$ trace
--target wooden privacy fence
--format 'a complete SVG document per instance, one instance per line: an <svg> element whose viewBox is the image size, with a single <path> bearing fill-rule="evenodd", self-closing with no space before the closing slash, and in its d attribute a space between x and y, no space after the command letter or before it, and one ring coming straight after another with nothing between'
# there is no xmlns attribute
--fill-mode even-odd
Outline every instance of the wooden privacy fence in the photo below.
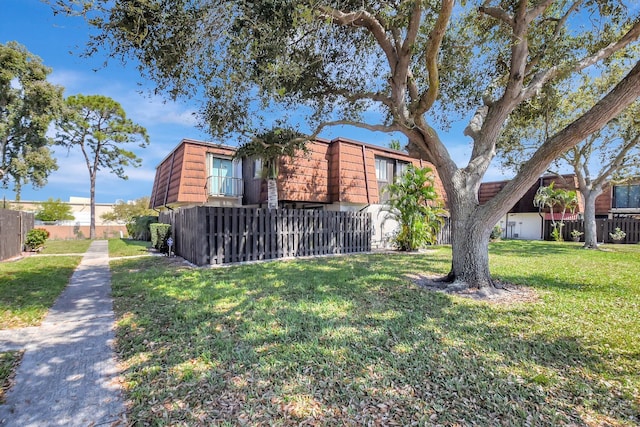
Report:
<svg viewBox="0 0 640 427"><path fill-rule="evenodd" d="M0 261L20 255L23 249L26 234L34 227L34 213L23 212L5 209L0 209Z"/></svg>
<svg viewBox="0 0 640 427"><path fill-rule="evenodd" d="M611 219L596 219L597 241L607 243L614 243L609 234L614 232L618 227L626 233L625 239L617 243L640 243L640 220L627 218L615 218ZM572 240L571 231L574 229L584 233L584 220L578 220L576 221L564 221L564 226L562 232L564 240L568 241ZM551 221L545 221L544 228L544 232L545 240L552 240L551 236L552 226ZM581 236L581 241L584 241L584 236Z"/></svg>
<svg viewBox="0 0 640 427"><path fill-rule="evenodd" d="M161 223L171 224L176 253L196 265L219 264L290 257L365 252L371 250L371 239L372 221L369 213L323 211L313 210L211 207L196 207L161 213L159 219Z"/></svg>
<svg viewBox="0 0 640 427"><path fill-rule="evenodd" d="M451 221L449 217L445 217L444 222L441 227L438 233L436 244L440 245L444 245L451 244Z"/></svg>

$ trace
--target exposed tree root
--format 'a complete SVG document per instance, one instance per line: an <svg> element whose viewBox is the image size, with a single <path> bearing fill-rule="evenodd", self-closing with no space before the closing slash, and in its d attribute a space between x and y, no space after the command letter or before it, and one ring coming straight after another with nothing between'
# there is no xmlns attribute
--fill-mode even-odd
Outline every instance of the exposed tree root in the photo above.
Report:
<svg viewBox="0 0 640 427"><path fill-rule="evenodd" d="M423 289L430 291L434 291L492 303L508 304L524 302L536 302L539 298L536 292L531 288L493 281L492 286L486 286L479 288L459 280L455 280L451 282L447 281L449 275L442 277L438 277L418 275L407 275L407 277Z"/></svg>
<svg viewBox="0 0 640 427"><path fill-rule="evenodd" d="M600 246L596 244L594 245L588 245L586 244L582 246L583 249L594 250L601 250Z"/></svg>

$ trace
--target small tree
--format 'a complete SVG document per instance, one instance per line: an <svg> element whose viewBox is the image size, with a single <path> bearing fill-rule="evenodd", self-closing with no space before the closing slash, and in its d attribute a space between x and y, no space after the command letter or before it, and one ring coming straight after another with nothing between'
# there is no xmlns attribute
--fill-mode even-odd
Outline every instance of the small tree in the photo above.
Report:
<svg viewBox="0 0 640 427"><path fill-rule="evenodd" d="M564 218L568 209L573 213L578 204L576 191L570 190L556 189L553 182L548 186L539 188L534 198L534 206L538 207L541 211L545 208L549 208L553 230L551 234L555 241L563 241L562 230L564 226ZM560 214L560 220L556 221L554 210Z"/></svg>
<svg viewBox="0 0 640 427"><path fill-rule="evenodd" d="M71 207L69 204L62 202L60 198L56 199L50 198L48 200L40 204L40 208L36 214L35 219L48 222L69 220L73 220L75 218L71 211Z"/></svg>
<svg viewBox="0 0 640 427"><path fill-rule="evenodd" d="M128 202L122 201L117 202L112 211L102 214L101 218L106 221L120 221L125 223L130 237L139 240L149 240L150 236L149 225L158 221L158 216L156 212L149 208L150 201L150 197L145 196Z"/></svg>
<svg viewBox="0 0 640 427"><path fill-rule="evenodd" d="M258 135L249 142L239 147L235 155L236 158L256 158L262 160L262 176L267 179L268 189L268 203L269 207L277 208L278 203L277 186L277 181L279 170L279 163L283 156L293 157L300 151L306 151L306 144L308 139L295 130L290 128L275 127L269 131L264 132Z"/></svg>
<svg viewBox="0 0 640 427"><path fill-rule="evenodd" d="M101 218L106 221L121 221L126 223L130 223L136 217L157 215L155 211L149 208L150 200L150 196L145 196L135 200L126 202L124 201L118 201L114 206L112 212L107 212L101 215Z"/></svg>
<svg viewBox="0 0 640 427"><path fill-rule="evenodd" d="M117 101L105 96L95 95L89 96L78 95L67 98L65 113L58 123L58 130L57 139L59 144L68 148L78 147L84 156L90 179L90 238L95 240L95 188L98 170L107 169L120 178L127 179L124 168L128 166L140 167L141 161L135 154L120 147L120 144L138 142L140 147L145 147L149 141L145 128L126 118L125 112Z"/></svg>
<svg viewBox="0 0 640 427"><path fill-rule="evenodd" d="M435 188L432 168L417 168L410 164L407 170L396 182L385 187L390 196L387 202L389 215L399 222L400 229L395 241L399 249L403 251L413 251L427 244L436 244L437 235L444 221L443 217L446 213L442 206Z"/></svg>
<svg viewBox="0 0 640 427"><path fill-rule="evenodd" d="M389 143L388 145L390 149L395 149L393 150L401 151L402 149L402 145L399 139L392 139Z"/></svg>

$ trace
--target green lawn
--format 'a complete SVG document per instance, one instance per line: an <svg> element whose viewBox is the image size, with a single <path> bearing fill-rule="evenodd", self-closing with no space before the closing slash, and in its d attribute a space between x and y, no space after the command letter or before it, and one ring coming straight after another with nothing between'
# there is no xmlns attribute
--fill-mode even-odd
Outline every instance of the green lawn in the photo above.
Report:
<svg viewBox="0 0 640 427"><path fill-rule="evenodd" d="M0 263L0 329L16 328L21 327L39 325L48 311L67 284L74 270L80 262L81 257L66 256L56 257L41 257L31 256L18 261Z"/></svg>
<svg viewBox="0 0 640 427"><path fill-rule="evenodd" d="M125 239L109 239L108 243L109 247L109 257L119 257L141 255L145 255L149 253L148 249L150 246L150 242L146 241L141 241Z"/></svg>
<svg viewBox="0 0 640 427"><path fill-rule="evenodd" d="M84 254L87 250L91 243L91 240L83 239L85 240L47 240L44 247L40 253L43 254Z"/></svg>
<svg viewBox="0 0 640 427"><path fill-rule="evenodd" d="M216 269L192 269L165 258L126 260L112 263L118 350L123 361L125 385L131 405L130 419L133 423L159 425L407 425L593 425L631 426L639 424L640 358L640 246L607 246L604 252L588 252L573 244L505 241L490 245L492 271L498 280L532 286L540 296L539 302L505 305L484 303L423 290L404 277L408 273L445 273L450 265L450 248L443 247L424 255L364 255L248 265Z"/></svg>

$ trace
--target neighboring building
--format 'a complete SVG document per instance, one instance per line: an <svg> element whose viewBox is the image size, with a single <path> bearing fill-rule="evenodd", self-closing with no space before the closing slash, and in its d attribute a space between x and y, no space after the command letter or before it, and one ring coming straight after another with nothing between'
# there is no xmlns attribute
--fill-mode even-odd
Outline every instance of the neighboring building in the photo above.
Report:
<svg viewBox="0 0 640 427"><path fill-rule="evenodd" d="M66 204L70 206L72 215L74 216L74 220L62 221L57 222L60 225L90 225L90 198L78 197L71 196ZM36 213L40 208L42 201L10 201L10 205L18 210ZM115 203L96 203L96 225L102 226L108 224L101 219L101 215L108 212L112 212ZM43 223L36 220L36 226Z"/></svg>
<svg viewBox="0 0 640 427"><path fill-rule="evenodd" d="M387 213L382 209L387 194L382 190L397 177L401 175L411 163L417 166L431 166L425 162L411 158L406 153L343 138L331 140L318 139L308 144L308 152L299 154L293 158L285 157L281 159L278 181L278 193L279 205L286 208L349 211L366 211L371 213L374 225L373 244L379 246L386 243L397 226L396 222L386 219ZM235 148L206 142L184 139L157 167L151 198L151 207L155 209L171 209L190 206L233 206L266 207L268 198L266 180L262 178L260 159L233 159ZM440 181L436 180L438 193L445 197Z"/></svg>
<svg viewBox="0 0 640 427"><path fill-rule="evenodd" d="M636 182L631 184L613 185L613 191L608 187L607 199L611 202L607 205L610 206L609 217L616 216L628 216L640 218L640 183Z"/></svg>
<svg viewBox="0 0 640 427"><path fill-rule="evenodd" d="M71 196L67 203L71 208L71 213L74 217L74 220L58 221L54 224L44 223L37 219L34 226L47 229L50 233L50 239L80 239L89 237L90 215L90 198L78 197ZM122 237L127 235L126 225L120 223L106 222L101 217L104 213L113 212L114 203L96 203L95 208L96 234L98 238ZM42 201L10 201L11 207L22 211L31 212L37 212L40 208Z"/></svg>
<svg viewBox="0 0 640 427"><path fill-rule="evenodd" d="M503 237L507 238L529 240L539 240L543 238L543 221L552 219L548 210L541 212L532 202L539 187L548 186L553 182L556 189L576 190L578 196L579 206L573 213L567 212L564 219L569 220L582 219L584 208L583 201L578 190L577 179L573 173L565 175L549 175L541 177L509 211L498 223L503 230ZM626 184L622 185L607 186L602 193L596 200L596 219L604 219L625 216L640 217L640 184ZM479 194L479 204L484 204L493 197L505 186L508 181L481 183ZM554 215L556 220L560 219L561 214L556 212Z"/></svg>

